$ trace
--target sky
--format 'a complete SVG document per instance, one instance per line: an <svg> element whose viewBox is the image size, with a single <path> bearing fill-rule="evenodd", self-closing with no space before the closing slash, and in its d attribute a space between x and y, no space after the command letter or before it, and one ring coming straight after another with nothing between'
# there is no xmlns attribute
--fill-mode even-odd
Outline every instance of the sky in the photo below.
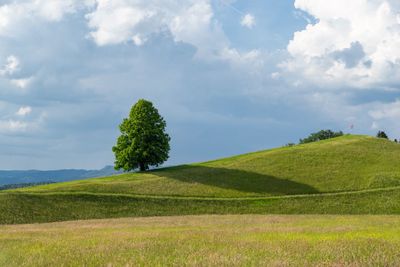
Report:
<svg viewBox="0 0 400 267"><path fill-rule="evenodd" d="M44 169L79 168L96 169L113 163L114 157L111 149L119 133L118 126L135 102L142 98L152 101L167 122L167 130L172 139L169 165L197 162L285 145L320 129L342 130L347 133L375 135L378 130L385 130L391 138L400 138L400 2L396 0L235 0L0 0L0 169Z"/></svg>

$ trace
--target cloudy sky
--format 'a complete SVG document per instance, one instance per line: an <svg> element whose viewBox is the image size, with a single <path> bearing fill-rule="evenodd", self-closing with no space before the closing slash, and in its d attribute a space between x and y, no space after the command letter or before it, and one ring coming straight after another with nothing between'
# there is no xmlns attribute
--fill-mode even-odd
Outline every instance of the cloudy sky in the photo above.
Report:
<svg viewBox="0 0 400 267"><path fill-rule="evenodd" d="M236 0L0 0L0 169L100 168L114 162L111 149L118 135L118 125L139 98L152 100L168 123L168 131L173 139L169 164L175 164L206 160L283 145L289 142L296 142L310 132L325 128L372 135L383 129L393 138L400 138L400 2L396 0Z"/></svg>

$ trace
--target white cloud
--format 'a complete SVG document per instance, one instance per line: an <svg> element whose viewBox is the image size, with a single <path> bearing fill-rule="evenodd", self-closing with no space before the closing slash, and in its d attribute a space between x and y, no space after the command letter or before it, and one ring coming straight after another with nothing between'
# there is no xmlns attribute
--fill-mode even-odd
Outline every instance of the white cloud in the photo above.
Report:
<svg viewBox="0 0 400 267"><path fill-rule="evenodd" d="M277 72L272 72L274 73L270 73L272 74L270 75L272 79L276 80L280 78L281 77L281 73Z"/></svg>
<svg viewBox="0 0 400 267"><path fill-rule="evenodd" d="M241 21L241 25L250 29L251 29L256 25L256 21L254 16L251 14L246 14L246 15L242 17Z"/></svg>
<svg viewBox="0 0 400 267"><path fill-rule="evenodd" d="M137 45L142 45L151 35L165 31L169 31L176 42L184 42L193 45L198 49L198 55L207 56L229 46L229 43L218 23L214 19L214 14L209 0L166 1L154 0L143 1L131 0L97 0L97 6L92 12L86 15L90 29L91 27L90 37L100 46L118 44L132 41Z"/></svg>
<svg viewBox="0 0 400 267"><path fill-rule="evenodd" d="M79 1L75 0L33 0L30 6L28 6L32 11L36 12L42 17L50 21L58 21L62 19L64 15L70 13L74 13L76 9L79 5L78 6Z"/></svg>
<svg viewBox="0 0 400 267"><path fill-rule="evenodd" d="M225 48L221 50L220 54L220 58L228 61L232 63L233 63L233 65L246 68L248 72L252 72L257 71L263 66L264 62L263 58L259 50L252 50L248 52L240 53L237 49L229 48Z"/></svg>
<svg viewBox="0 0 400 267"><path fill-rule="evenodd" d="M0 120L0 133L20 133L25 132L28 130L29 126L29 124L25 122L16 120L10 120L12 119L8 120Z"/></svg>
<svg viewBox="0 0 400 267"><path fill-rule="evenodd" d="M132 37L132 39L135 45L139 46L143 45L146 41L146 39L141 37L139 34L136 34L136 35Z"/></svg>
<svg viewBox="0 0 400 267"><path fill-rule="evenodd" d="M28 77L30 78L13 79L10 80L11 84L12 84L17 87L21 89L25 89L29 87L29 86L32 82L33 81L33 77Z"/></svg>
<svg viewBox="0 0 400 267"><path fill-rule="evenodd" d="M390 119L394 119L398 120L400 117L400 100L396 100L396 101L392 103L384 104L377 109L375 109L369 112L369 115L375 120Z"/></svg>
<svg viewBox="0 0 400 267"><path fill-rule="evenodd" d="M96 0L27 0L11 1L11 0L6 3L0 5L0 35L13 36L18 33L16 25L22 26L26 26L27 23L35 23L38 19L51 22L54 22L62 20L66 14L71 14L76 12L77 10L86 9L94 6Z"/></svg>
<svg viewBox="0 0 400 267"><path fill-rule="evenodd" d="M4 76L5 75L11 75L18 71L20 66L20 62L18 58L13 55L10 55L7 59L5 64L4 64L3 68L0 69L0 75Z"/></svg>
<svg viewBox="0 0 400 267"><path fill-rule="evenodd" d="M140 6L130 5L130 1L119 0L115 1L111 0L98 0L96 9L91 13L85 16L87 17L89 27L94 30L90 34L90 35L98 45L103 46L103 45L116 44L129 41L135 36L138 36L137 29L134 29L141 23L152 18L155 14L155 12Z"/></svg>
<svg viewBox="0 0 400 267"><path fill-rule="evenodd" d="M85 17L90 30L88 36L99 46L113 45L125 43L132 43L138 46L143 46L151 36L164 32L170 32L175 42L183 42L194 46L197 50L196 57L203 59L228 59L221 57L225 50L235 50L214 15L211 0L188 0L184 1L174 0L167 1L157 0L88 0L84 1L72 0L24 0L0 6L0 35L6 35L13 36L17 35L19 30L23 29L27 23L36 23L38 19L49 22L60 21L65 15L82 11L86 13ZM244 26L253 27L255 22L254 17L248 13L243 19ZM238 52L239 56L243 56L244 61L250 52ZM24 84L23 81L15 81L14 84L20 87ZM238 62L236 55L230 62Z"/></svg>
<svg viewBox="0 0 400 267"><path fill-rule="evenodd" d="M16 114L16 115L20 116L24 117L22 116L26 116L28 115L32 112L32 108L29 106L23 106L25 107L20 107Z"/></svg>
<svg viewBox="0 0 400 267"><path fill-rule="evenodd" d="M378 0L355 0L351 1L343 0L332 1L308 0L295 0L295 7L308 13L317 19L317 23L307 25L306 29L295 33L287 48L292 58L281 66L291 74L300 76L315 84L327 86L377 87L400 82L400 30L398 19L400 8L396 1Z"/></svg>
<svg viewBox="0 0 400 267"><path fill-rule="evenodd" d="M225 35L219 23L215 20L213 11L210 0L193 0L181 1L173 0L169 1L151 0L146 1L136 0L97 0L97 6L92 12L86 15L91 31L89 35L99 46L111 45L123 43L132 42L136 45L141 46L153 35L165 31L169 31L176 42L183 42L194 46L197 50L196 56L203 59L228 59L234 62L238 62L237 57L243 57L242 61L254 52L246 52L242 53L236 52L232 54L233 58L225 57L230 53L226 53L227 50L236 50L231 47L228 39ZM249 26L253 23L247 16L246 22Z"/></svg>
<svg viewBox="0 0 400 267"><path fill-rule="evenodd" d="M7 118L0 119L0 134L24 134L28 133L33 134L44 129L45 124L47 116L46 112L41 112L38 116L32 117L27 117L27 115L31 114L33 110L30 106L25 106L20 108L15 114L14 117L19 116L15 118Z"/></svg>
<svg viewBox="0 0 400 267"><path fill-rule="evenodd" d="M400 120L399 122L400 114L400 100L398 99L394 101L387 103L376 103L371 107L367 113L372 120L372 124L371 128L375 130L379 129L380 130L384 130L388 132L391 136L396 137L400 136Z"/></svg>
<svg viewBox="0 0 400 267"><path fill-rule="evenodd" d="M184 1L162 1L154 0L146 1L124 0L97 0L97 6L92 12L86 15L89 27L92 29L90 35L97 44L101 46L126 42L140 38L139 44L147 37L154 33L162 31L166 29L171 31L176 41L181 41L193 44L199 34L204 34L204 30L212 30L209 28L213 15L212 10L208 0L204 0L196 1L192 0Z"/></svg>

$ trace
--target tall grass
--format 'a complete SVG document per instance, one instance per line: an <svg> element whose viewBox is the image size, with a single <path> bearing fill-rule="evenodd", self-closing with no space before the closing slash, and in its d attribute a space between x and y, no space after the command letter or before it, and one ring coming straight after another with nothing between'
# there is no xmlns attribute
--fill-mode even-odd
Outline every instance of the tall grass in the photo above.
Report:
<svg viewBox="0 0 400 267"><path fill-rule="evenodd" d="M400 266L400 235L399 228L400 218L389 216L267 216L254 215L250 216L200 216L168 217L83 221L36 225L0 226L0 266L218 266Z"/></svg>

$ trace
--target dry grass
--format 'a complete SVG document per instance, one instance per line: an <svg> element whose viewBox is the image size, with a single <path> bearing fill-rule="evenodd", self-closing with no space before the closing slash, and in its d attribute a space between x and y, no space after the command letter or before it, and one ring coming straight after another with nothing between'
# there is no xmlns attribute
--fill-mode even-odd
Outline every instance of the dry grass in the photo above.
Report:
<svg viewBox="0 0 400 267"><path fill-rule="evenodd" d="M396 216L263 216L259 215L233 216L205 216L164 217L82 221L32 225L0 226L0 266L185 266L252 266L256 265L285 266L400 266L400 217Z"/></svg>

